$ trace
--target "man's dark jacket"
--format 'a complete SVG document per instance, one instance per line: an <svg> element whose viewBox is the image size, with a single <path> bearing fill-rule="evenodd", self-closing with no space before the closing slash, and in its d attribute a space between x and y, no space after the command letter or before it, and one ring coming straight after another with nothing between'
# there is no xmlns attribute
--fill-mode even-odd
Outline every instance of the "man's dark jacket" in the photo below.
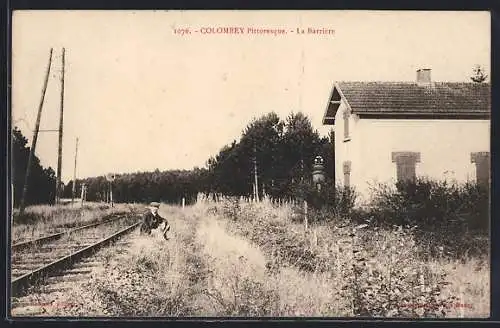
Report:
<svg viewBox="0 0 500 328"><path fill-rule="evenodd" d="M149 212L145 214L143 218L143 222L141 226L141 232L144 232L150 234L152 229L154 229L158 228L161 223L165 222L168 227L168 223L166 219L157 214L155 216L153 213Z"/></svg>

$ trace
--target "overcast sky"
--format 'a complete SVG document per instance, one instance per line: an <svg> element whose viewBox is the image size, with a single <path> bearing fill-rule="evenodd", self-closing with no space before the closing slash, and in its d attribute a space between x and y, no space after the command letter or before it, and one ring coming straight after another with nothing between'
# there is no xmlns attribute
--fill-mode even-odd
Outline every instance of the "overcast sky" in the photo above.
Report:
<svg viewBox="0 0 500 328"><path fill-rule="evenodd" d="M488 12L452 12L254 11L201 12L197 11L17 11L13 18L12 85L12 120L31 141L50 48L54 47L54 59L41 121L41 129L57 129L59 120L61 48L66 47L65 109L62 176L65 183L72 178L76 136L79 140L77 177L88 177L113 172L121 173L148 170L200 167L225 144L239 138L241 132L251 119L273 110L283 118L292 111L302 111L311 118L314 127L324 136L329 129L320 123L334 80L414 81L416 68L432 68L432 79L436 81L467 81L475 64L480 64L490 73L490 17ZM192 31L205 27L230 27L281 28L288 31L287 35L220 35L195 33L185 36L175 35L172 29L189 27ZM44 166L57 167L57 132L39 134L36 151ZM335 30L335 34L321 35L291 33L292 29L309 27Z"/></svg>

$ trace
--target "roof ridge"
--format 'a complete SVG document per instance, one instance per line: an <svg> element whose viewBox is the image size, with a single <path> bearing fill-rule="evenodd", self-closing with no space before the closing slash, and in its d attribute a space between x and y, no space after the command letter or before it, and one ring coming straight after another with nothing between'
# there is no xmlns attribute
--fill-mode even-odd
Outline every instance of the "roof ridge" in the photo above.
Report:
<svg viewBox="0 0 500 328"><path fill-rule="evenodd" d="M367 80L362 81L358 80L359 81L349 80L337 80L339 81L335 81L335 83L351 83L372 84L378 83L383 84L403 84L416 85L420 84L415 81L383 81L375 80L365 81ZM432 81L433 84L443 84L441 85L450 84L454 84L475 85L490 85L490 82L484 82L480 83L472 82L460 81L460 82L438 81Z"/></svg>

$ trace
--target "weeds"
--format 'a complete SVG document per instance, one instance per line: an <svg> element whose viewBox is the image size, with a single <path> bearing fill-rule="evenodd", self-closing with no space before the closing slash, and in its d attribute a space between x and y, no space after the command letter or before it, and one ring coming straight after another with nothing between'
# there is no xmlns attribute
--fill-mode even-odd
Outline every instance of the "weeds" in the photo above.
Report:
<svg viewBox="0 0 500 328"><path fill-rule="evenodd" d="M25 212L21 217L16 210L13 214L11 229L11 236L13 243L36 238L53 233L59 232L65 229L71 228L102 221L116 215L127 213L135 213L137 210L137 205L118 204L112 208L101 204L95 203L93 204L88 204L83 207L73 207L70 205L59 205L55 206L41 205L31 206L26 208Z"/></svg>
<svg viewBox="0 0 500 328"><path fill-rule="evenodd" d="M151 238L139 237L129 253L106 257L106 275L91 283L98 300L114 315L157 316L351 316L417 318L484 317L489 315L489 260L483 257L464 255L457 259L447 253L445 247L437 248L434 253L423 257L426 247L433 247L435 240L426 245L421 243L418 227L407 225L380 225L376 219L362 224L348 218L331 217L327 222L314 219L315 212L310 214L312 223L306 231L292 202L274 202L267 198L260 202L218 196L218 202L200 197L197 204L182 211L174 207L166 207L167 217L171 223L174 235L168 242Z"/></svg>
<svg viewBox="0 0 500 328"><path fill-rule="evenodd" d="M317 278L327 275L335 280L336 286L329 286L319 291L317 297L322 298L329 293L338 293L349 305L322 307L321 313L345 313L347 309L352 316L388 317L420 317L487 316L489 307L488 290L489 264L480 258L463 256L458 262L442 247L425 256L427 246L421 244L418 227L378 225L376 220L360 226L351 221L332 219L328 225L316 224L306 231L301 223L294 223L291 218L294 214L292 206L277 207L270 202L253 203L240 201L238 208L239 218L225 221L230 231L245 237L263 249L267 257L266 272L270 280L292 268ZM222 199L216 206L226 208L224 213L230 213L233 200ZM319 281L309 280L309 286L315 286ZM291 311L288 305L279 309ZM289 216L285 217L279 213L284 211ZM469 285L468 290L459 286ZM456 306L462 306L459 312Z"/></svg>

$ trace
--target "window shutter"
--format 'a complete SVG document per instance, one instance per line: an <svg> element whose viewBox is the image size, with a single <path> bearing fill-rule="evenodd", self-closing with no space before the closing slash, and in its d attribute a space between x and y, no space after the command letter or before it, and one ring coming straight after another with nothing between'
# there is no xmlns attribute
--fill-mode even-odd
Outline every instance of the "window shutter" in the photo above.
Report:
<svg viewBox="0 0 500 328"><path fill-rule="evenodd" d="M476 164L476 179L477 183L482 185L489 186L490 182L490 152L476 152L471 154L471 162Z"/></svg>
<svg viewBox="0 0 500 328"><path fill-rule="evenodd" d="M397 169L397 180L398 182L403 180L404 174L402 164L399 162L396 163Z"/></svg>
<svg viewBox="0 0 500 328"><path fill-rule="evenodd" d="M351 166L351 162L349 161L345 161L343 164L344 181L344 185L345 187L349 187L350 185L350 178Z"/></svg>
<svg viewBox="0 0 500 328"><path fill-rule="evenodd" d="M404 161L400 162L400 164L399 164L402 168L403 174L402 172L401 180L406 181L415 181L416 176L416 172L415 168L417 163L410 158L405 158Z"/></svg>
<svg viewBox="0 0 500 328"><path fill-rule="evenodd" d="M416 177L416 163L420 161L420 153L416 152L392 152L392 162L396 162L397 176L397 182L410 181L415 181Z"/></svg>
<svg viewBox="0 0 500 328"><path fill-rule="evenodd" d="M479 184L488 185L489 183L489 177L490 165L489 161L484 161L482 162L477 164L476 171L477 169L477 181Z"/></svg>
<svg viewBox="0 0 500 328"><path fill-rule="evenodd" d="M349 113L347 109L345 109L343 114L344 124L344 139L348 139L349 137Z"/></svg>

